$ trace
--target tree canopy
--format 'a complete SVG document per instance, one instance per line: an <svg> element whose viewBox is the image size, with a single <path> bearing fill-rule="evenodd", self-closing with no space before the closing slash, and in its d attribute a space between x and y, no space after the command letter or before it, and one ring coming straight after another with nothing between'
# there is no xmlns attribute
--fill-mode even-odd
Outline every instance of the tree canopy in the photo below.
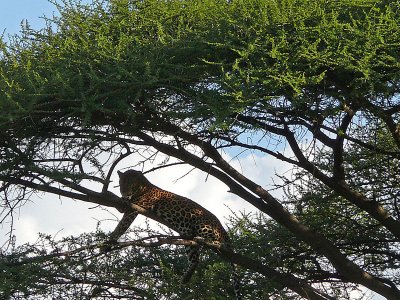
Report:
<svg viewBox="0 0 400 300"><path fill-rule="evenodd" d="M0 186L3 223L32 193L43 192L123 210L127 203L109 191L110 179L121 162L134 158L130 165L151 170L162 167L160 174L176 163L165 160L160 167L148 164L160 153L218 178L236 197L253 205L256 213L252 216L240 216L231 222L235 253L221 253L222 257L242 267L244 288L249 298L262 297L321 299L346 298L352 289L363 287L389 299L399 299L400 185L400 2L367 0L211 0L96 0L89 4L71 0L55 2L60 14L48 19L46 28L34 30L26 24L20 34L0 43ZM51 286L66 285L72 289L78 282L86 286L81 295L114 298L127 294L133 299L179 299L179 284L166 275L174 273L169 264L156 268L150 261L167 259L171 248L160 244L183 244L191 241L156 235L149 236L150 247L137 236L120 245L120 251L113 252L111 262L99 252L98 245L104 236L100 231L89 235L50 243L45 247L15 249L0 255L0 277L6 278L2 293L9 298L23 292L28 296L44 293L31 282ZM286 191L281 197L274 197L266 187L264 177L256 179L234 167L228 156L240 158L244 152L282 161L293 166L291 178L276 174L283 182L275 187ZM220 259L211 257L212 266L198 275L208 279L226 275ZM223 285L209 279L210 299L224 299ZM120 277L133 269L138 270L134 279L121 282ZM143 293L153 286L158 288L157 294ZM92 271L106 264L101 273ZM180 264L177 258L169 258L173 264ZM147 259L136 259L140 252ZM68 259L72 254L83 259Z"/></svg>

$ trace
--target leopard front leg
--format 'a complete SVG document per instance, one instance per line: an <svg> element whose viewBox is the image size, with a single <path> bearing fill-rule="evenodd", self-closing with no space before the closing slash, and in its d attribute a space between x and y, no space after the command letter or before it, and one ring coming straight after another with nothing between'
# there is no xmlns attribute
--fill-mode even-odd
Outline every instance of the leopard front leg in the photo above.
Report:
<svg viewBox="0 0 400 300"><path fill-rule="evenodd" d="M100 251L104 253L107 252L111 251L113 245L115 245L117 241L129 228L132 223L135 219L137 217L138 213L134 211L127 211L129 212L125 212L122 218L114 230L109 236L108 240L100 247Z"/></svg>

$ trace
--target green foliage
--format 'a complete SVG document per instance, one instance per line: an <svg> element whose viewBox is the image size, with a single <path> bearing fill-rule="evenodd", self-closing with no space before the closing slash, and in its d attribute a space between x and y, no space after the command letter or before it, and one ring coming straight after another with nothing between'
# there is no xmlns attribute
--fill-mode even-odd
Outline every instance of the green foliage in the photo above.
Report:
<svg viewBox="0 0 400 300"><path fill-rule="evenodd" d="M189 285L182 286L180 282L182 275L187 267L187 263L183 247L173 247L169 246L144 248L136 247L130 247L104 254L99 254L99 246L105 239L105 234L99 231L91 234L84 234L78 237L68 237L55 242L50 236L42 236L34 245L25 245L14 249L12 253L1 255L0 262L2 269L0 276L0 296L4 299L37 299L37 297L57 297L65 299L82 299L91 296L95 299L119 299L123 297L134 299L189 299L226 299L227 295L233 298L233 291L230 284L230 275L229 265L220 261L216 255L205 254L197 272ZM129 233L132 239L143 239L143 228L135 228Z"/></svg>
<svg viewBox="0 0 400 300"><path fill-rule="evenodd" d="M340 94L349 90L355 98L367 94L390 96L396 93L399 76L399 9L395 1L385 6L381 1L309 1L303 0L271 1L151 1L94 1L90 6L68 1L57 4L62 16L53 19L45 29L37 32L29 30L9 44L2 47L0 71L2 75L1 88L1 123L15 120L20 116L30 116L45 105L53 104L56 110L65 110L63 116L79 116L84 125L92 121L94 111L118 113L127 112L127 105L140 100L152 107L168 107L171 95L182 99L167 112L175 117L178 111L182 116L215 118L220 123L233 113L242 111L256 102L267 108L273 98L288 97L296 107L305 104L307 94L326 94L337 98L339 91L336 85L340 83ZM57 104L60 98L68 105L64 108ZM195 95L196 101L189 104L186 99Z"/></svg>

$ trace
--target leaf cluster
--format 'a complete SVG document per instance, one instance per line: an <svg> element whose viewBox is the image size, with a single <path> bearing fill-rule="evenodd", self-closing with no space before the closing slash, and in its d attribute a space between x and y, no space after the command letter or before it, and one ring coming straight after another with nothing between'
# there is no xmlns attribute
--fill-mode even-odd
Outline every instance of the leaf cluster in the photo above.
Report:
<svg viewBox="0 0 400 300"><path fill-rule="evenodd" d="M199 118L223 121L233 113L240 112L257 103L264 108L271 106L271 100L285 97L291 100L294 109L307 107L308 98L323 97L346 98L348 93L355 97L363 96L367 93L387 97L397 94L399 74L399 9L395 1L388 4L377 1L310 1L306 0L256 1L129 1L95 1L89 5L68 1L59 3L60 16L48 21L48 27L39 31L30 30L7 45L3 42L0 70L2 75L1 120L6 123L23 117L35 119L35 113L60 113L61 119L86 124L99 122L93 114L97 112L125 115L130 104L139 102L173 116Z"/></svg>

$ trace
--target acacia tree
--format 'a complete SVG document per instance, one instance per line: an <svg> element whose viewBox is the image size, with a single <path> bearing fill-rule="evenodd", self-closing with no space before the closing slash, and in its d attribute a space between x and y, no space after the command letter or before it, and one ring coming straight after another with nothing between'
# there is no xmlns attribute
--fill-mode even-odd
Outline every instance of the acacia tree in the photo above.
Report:
<svg viewBox="0 0 400 300"><path fill-rule="evenodd" d="M398 272L400 228L399 200L400 114L399 87L400 5L398 1L324 1L320 0L250 1L115 0L95 1L88 6L71 0L56 3L61 15L48 20L47 28L35 31L27 27L11 43L1 43L0 147L1 159L0 172L3 213L6 217L34 192L44 192L124 210L127 204L118 196L108 191L111 176L120 162L138 154L143 158L131 164L138 166L161 153L200 170L222 181L233 194L253 205L265 219L255 223L242 221L236 242L236 253L220 251L224 258L265 277L277 290L285 288L302 297L312 299L327 299L335 296L335 291L354 285L362 286L389 299L400 299ZM264 187L263 179L253 180L233 166L223 153L227 149L234 152L249 151L292 164L297 176L291 180L285 179L286 197L276 198ZM196 241L165 239L162 243L191 243ZM259 245L259 251L252 251L253 244ZM87 284L100 285L87 279ZM147 297L138 291L137 297Z"/></svg>

